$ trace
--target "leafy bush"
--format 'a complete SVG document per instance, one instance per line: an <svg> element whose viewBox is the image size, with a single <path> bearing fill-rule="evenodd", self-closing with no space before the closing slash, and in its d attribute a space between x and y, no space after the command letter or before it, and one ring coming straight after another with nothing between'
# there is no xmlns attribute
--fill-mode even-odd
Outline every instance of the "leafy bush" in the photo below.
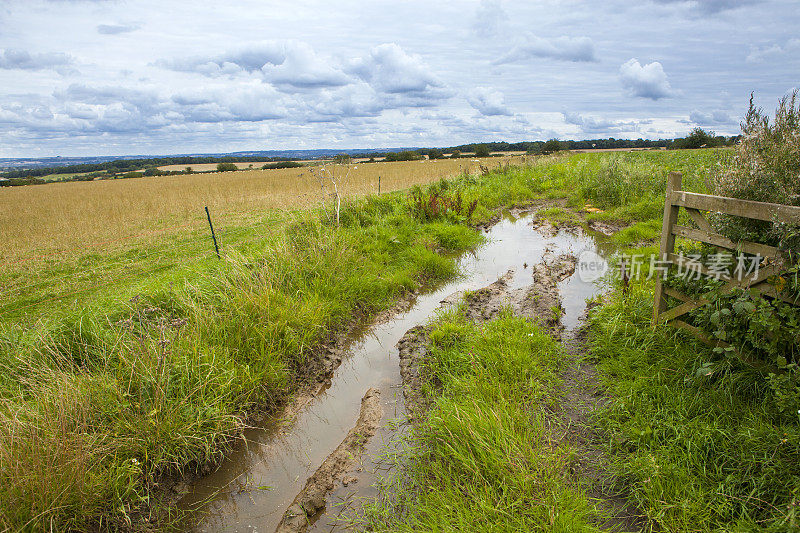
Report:
<svg viewBox="0 0 800 533"><path fill-rule="evenodd" d="M562 143L557 139L550 139L543 144L541 148L541 153L546 154L553 153L559 151L563 149Z"/></svg>
<svg viewBox="0 0 800 533"><path fill-rule="evenodd" d="M423 156L419 152L413 151L403 151L401 152L391 152L386 154L385 161L389 162L406 161L414 161L423 159Z"/></svg>
<svg viewBox="0 0 800 533"><path fill-rule="evenodd" d="M772 123L761 109L754 106L752 96L749 109L742 127L743 138L736 148L736 154L729 168L713 176L713 191L718 195L758 201L800 206L800 106L797 101L798 92L794 90L793 95L781 98ZM784 247L800 251L800 240L797 229L775 222L757 221L724 215L715 217L713 221L717 230L735 241L746 239Z"/></svg>
<svg viewBox="0 0 800 533"><path fill-rule="evenodd" d="M490 150L488 146L484 144L477 144L479 145L475 145L474 149L476 158L477 157L489 157L491 154Z"/></svg>
<svg viewBox="0 0 800 533"><path fill-rule="evenodd" d="M715 136L713 131L708 132L698 127L693 130L686 138L676 138L673 142L668 145L668 149L697 149L701 148L721 146L732 143L732 141L723 136Z"/></svg>
<svg viewBox="0 0 800 533"><path fill-rule="evenodd" d="M235 163L226 163L222 162L217 164L217 171L219 172L234 171L238 170L238 168Z"/></svg>
<svg viewBox="0 0 800 533"><path fill-rule="evenodd" d="M795 414L800 407L800 348L800 307L776 299L765 299L758 290L742 291L724 295L715 294L708 298L711 303L691 313L693 323L708 332L712 338L731 344L729 349L717 348L718 358L714 365L740 367L743 360L766 366L761 373L762 383L768 385L772 392L771 401L782 411ZM714 174L711 185L715 194L742 199L800 206L800 110L796 92L781 99L772 123L762 109L754 107L751 95L749 110L742 126L743 137L730 164ZM777 246L795 253L800 252L800 232L797 227L774 221L759 221L728 215L716 214L711 216L711 221L717 231L734 241L749 240ZM772 277L771 282L786 300L798 302L798 271L797 256L790 254L789 275ZM709 289L698 281L681 288L685 292L702 292Z"/></svg>

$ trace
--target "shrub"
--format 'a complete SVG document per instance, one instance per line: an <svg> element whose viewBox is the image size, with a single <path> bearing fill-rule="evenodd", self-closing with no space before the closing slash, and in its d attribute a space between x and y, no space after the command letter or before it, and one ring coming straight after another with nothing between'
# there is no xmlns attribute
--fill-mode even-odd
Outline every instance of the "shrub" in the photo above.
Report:
<svg viewBox="0 0 800 533"><path fill-rule="evenodd" d="M235 163L226 163L222 162L217 164L217 171L219 172L234 171L238 170L238 168Z"/></svg>
<svg viewBox="0 0 800 533"><path fill-rule="evenodd" d="M476 158L477 157L489 157L491 154L490 150L488 146L484 144L477 144L479 145L475 145L474 149Z"/></svg>
<svg viewBox="0 0 800 533"><path fill-rule="evenodd" d="M400 152L391 152L386 154L385 161L389 162L404 161L414 161L423 159L423 156L419 152L415 151L402 151Z"/></svg>
<svg viewBox="0 0 800 533"><path fill-rule="evenodd" d="M715 339L730 343L734 347L729 349L715 348L720 360L715 362L716 367L724 368L740 359L761 361L767 365L761 377L772 391L772 400L779 410L794 416L800 406L800 352L798 340L800 333L800 306L786 304L779 299L766 299L755 289L751 291L740 290L730 294L710 297L711 303L693 312L691 316L694 324L704 329ZM742 127L743 136L731 163L713 176L711 186L717 195L742 199L800 206L800 113L796 92L781 99L772 122L761 109L755 107L751 96L749 109ZM800 232L797 227L774 221L759 221L717 213L710 218L715 229L734 241L749 240L774 245L796 253L800 250ZM800 265L793 255L788 275L774 277L769 282L790 301L800 302Z"/></svg>
<svg viewBox="0 0 800 533"><path fill-rule="evenodd" d="M543 144L541 149L541 153L546 154L553 153L559 151L563 149L562 143L557 139L550 139Z"/></svg>
<svg viewBox="0 0 800 533"><path fill-rule="evenodd" d="M427 222L444 218L454 218L458 220L469 220L477 206L477 199L469 203L464 202L460 191L448 196L444 191L440 192L434 188L427 193L417 186L412 189L410 196L410 207L412 215L417 219L423 222Z"/></svg>
<svg viewBox="0 0 800 533"><path fill-rule="evenodd" d="M743 199L800 206L800 106L797 101L798 92L794 91L791 96L781 98L772 123L761 109L755 107L751 96L749 109L742 127L743 138L736 148L736 154L730 166L714 176L712 185L715 194ZM757 221L729 216L716 216L713 222L718 231L735 241L746 239L777 245L800 251L797 229L775 222Z"/></svg>
<svg viewBox="0 0 800 533"><path fill-rule="evenodd" d="M269 163L262 166L262 169L268 170L271 169L277 169L294 168L303 167L304 165L300 163L293 161L279 161L281 162Z"/></svg>
<svg viewBox="0 0 800 533"><path fill-rule="evenodd" d="M686 138L677 138L667 147L670 149L696 149L717 146L724 144L725 140L724 137L715 137L713 132L707 132L697 126Z"/></svg>

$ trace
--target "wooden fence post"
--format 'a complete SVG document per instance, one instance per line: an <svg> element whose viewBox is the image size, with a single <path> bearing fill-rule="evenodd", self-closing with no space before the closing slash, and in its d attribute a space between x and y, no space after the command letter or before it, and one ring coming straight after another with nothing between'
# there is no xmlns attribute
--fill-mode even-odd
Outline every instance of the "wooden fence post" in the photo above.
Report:
<svg viewBox="0 0 800 533"><path fill-rule="evenodd" d="M682 174L679 172L670 172L667 182L662 231L659 252L660 260L666 260L670 254L674 252L675 240L675 236L672 230L678 219L679 206L674 206L672 200L673 192L682 190ZM660 273L655 276L655 287L653 317L652 320L654 325L656 323L659 315L667 310L667 303L664 297L663 288L662 276Z"/></svg>

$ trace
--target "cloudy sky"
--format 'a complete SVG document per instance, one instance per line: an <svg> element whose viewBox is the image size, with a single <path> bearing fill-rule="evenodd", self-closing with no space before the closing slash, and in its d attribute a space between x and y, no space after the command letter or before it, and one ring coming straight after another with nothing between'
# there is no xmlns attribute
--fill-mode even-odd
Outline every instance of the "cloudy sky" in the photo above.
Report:
<svg viewBox="0 0 800 533"><path fill-rule="evenodd" d="M661 138L683 135L696 125L723 134L735 134L752 90L758 103L771 111L780 97L800 85L800 11L797 0L591 0L403 2L319 0L214 2L165 0L1 0L0 5L0 157L151 154L302 148L343 148L452 145L475 141L600 138Z"/></svg>

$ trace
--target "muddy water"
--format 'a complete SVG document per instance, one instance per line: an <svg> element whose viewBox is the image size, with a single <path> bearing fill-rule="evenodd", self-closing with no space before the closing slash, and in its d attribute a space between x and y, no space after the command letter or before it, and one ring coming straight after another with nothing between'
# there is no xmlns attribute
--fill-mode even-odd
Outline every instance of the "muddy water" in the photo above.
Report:
<svg viewBox="0 0 800 533"><path fill-rule="evenodd" d="M459 261L463 277L432 292L419 296L409 310L369 329L366 334L352 340L342 364L334 373L330 386L304 407L291 424L275 419L262 429L249 431L217 471L197 481L179 504L186 509L198 509L199 521L191 526L198 532L236 531L273 532L286 509L316 469L344 438L358 417L361 398L371 386L380 389L385 414L380 429L367 445L360 467L346 476L347 486L340 485L328 496L326 509L310 529L315 532L337 530L339 516L362 498L376 495L375 481L387 468L382 456L393 449L391 444L405 428L402 423L404 408L396 343L408 329L428 321L445 297L457 291L478 289L489 284L510 270L516 271L509 288L523 287L530 283L530 267L539 262L546 251L577 254L586 249L602 253L595 237L563 231L548 239L530 226L531 215L518 218L508 215L488 232L489 241L475 253L466 255ZM577 274L559 284L566 315L561 319L567 328L575 327L585 307L585 299L599 291L597 285L583 282Z"/></svg>

